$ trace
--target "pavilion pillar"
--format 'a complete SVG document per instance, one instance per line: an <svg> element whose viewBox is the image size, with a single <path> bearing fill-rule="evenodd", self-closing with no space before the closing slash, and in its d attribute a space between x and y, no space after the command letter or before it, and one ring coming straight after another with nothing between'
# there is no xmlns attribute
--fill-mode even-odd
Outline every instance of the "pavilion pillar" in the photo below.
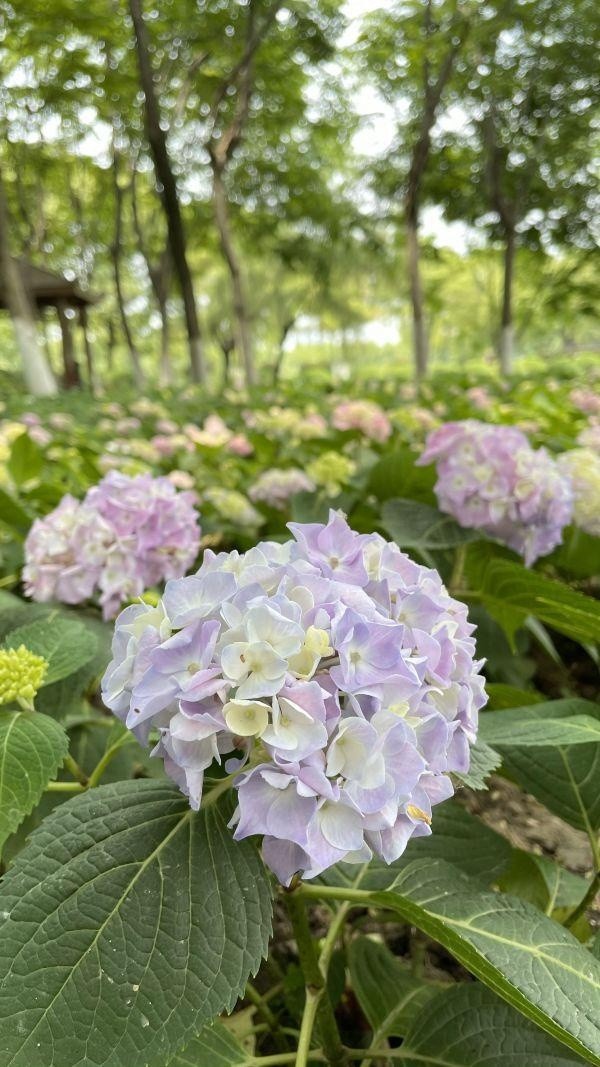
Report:
<svg viewBox="0 0 600 1067"><path fill-rule="evenodd" d="M66 388L71 388L81 386L81 380L78 365L76 361L70 320L66 314L68 306L65 300L58 300L56 305L57 309L62 338L62 345L64 372L64 383Z"/></svg>
<svg viewBox="0 0 600 1067"><path fill-rule="evenodd" d="M83 337L89 387L93 396L96 392L96 384L93 351L89 335L88 326L87 308L85 304L81 304L79 308L79 320Z"/></svg>

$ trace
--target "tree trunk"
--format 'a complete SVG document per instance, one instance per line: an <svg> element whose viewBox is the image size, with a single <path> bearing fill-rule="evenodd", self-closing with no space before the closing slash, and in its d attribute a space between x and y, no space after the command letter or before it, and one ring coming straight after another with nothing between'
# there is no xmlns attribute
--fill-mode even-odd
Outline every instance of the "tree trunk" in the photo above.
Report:
<svg viewBox="0 0 600 1067"><path fill-rule="evenodd" d="M295 324L297 316L294 315L285 321L281 328L278 347L278 354L273 369L273 384L276 385L279 381L281 373L283 361L285 354L285 342L289 333Z"/></svg>
<svg viewBox="0 0 600 1067"><path fill-rule="evenodd" d="M109 373L112 373L114 366L115 329L114 321L112 317L109 317L107 324L107 335L106 358L106 368Z"/></svg>
<svg viewBox="0 0 600 1067"><path fill-rule="evenodd" d="M62 301L57 301L57 308L58 315L62 338L62 350L64 369L64 384L67 389L78 387L81 385L81 381L78 364L76 360L73 342L73 337L71 327L71 321L67 315L67 305Z"/></svg>
<svg viewBox="0 0 600 1067"><path fill-rule="evenodd" d="M212 160L213 178L213 206L222 250L229 270L232 288L234 320L233 325L236 348L242 360L248 387L254 386L256 382L252 345L250 319L240 267L232 238L227 197L222 174L222 168L213 156Z"/></svg>
<svg viewBox="0 0 600 1067"><path fill-rule="evenodd" d="M49 363L39 345L35 312L30 296L26 289L18 262L11 257L10 242L10 223L1 172L0 175L0 279L4 286L7 306L13 323L17 344L21 357L23 373L28 391L35 396L55 395L57 391L57 386Z"/></svg>
<svg viewBox="0 0 600 1067"><path fill-rule="evenodd" d="M85 305L81 305L79 315L80 322L83 338L90 392L95 396L97 389L97 383L96 383L93 351L89 335L88 324L87 309Z"/></svg>
<svg viewBox="0 0 600 1067"><path fill-rule="evenodd" d="M144 385L144 378L139 353L131 331L126 310L121 271L123 191L119 181L118 155L116 149L113 149L113 170L115 201L115 223L113 244L111 249L113 272L118 308L123 332L130 356L134 383L137 389L142 389Z"/></svg>
<svg viewBox="0 0 600 1067"><path fill-rule="evenodd" d="M163 299L159 299L158 303L161 320L160 341L159 378L159 385L166 387L170 387L173 383L172 368L170 354L170 326L168 314L167 301Z"/></svg>
<svg viewBox="0 0 600 1067"><path fill-rule="evenodd" d="M417 212L409 209L406 216L406 229L408 268L412 311L414 361L416 377L419 382L426 376L428 365L428 341L424 316L424 304L420 265L420 252L418 232L418 219Z"/></svg>
<svg viewBox="0 0 600 1067"><path fill-rule="evenodd" d="M169 243L174 269L177 276L182 297L188 338L192 380L203 382L205 377L202 340L195 299L192 278L187 258L186 239L176 182L168 152L166 133L162 127L148 44L148 36L142 13L141 0L129 0L131 17L133 24L141 83L145 100L145 116L148 138L157 181L161 188L161 199L166 219Z"/></svg>
<svg viewBox="0 0 600 1067"><path fill-rule="evenodd" d="M506 238L504 254L504 271L500 342L499 349L500 366L502 375L506 377L511 376L514 350L513 298L512 300L514 276L516 247L516 234L514 228L509 228L506 233Z"/></svg>

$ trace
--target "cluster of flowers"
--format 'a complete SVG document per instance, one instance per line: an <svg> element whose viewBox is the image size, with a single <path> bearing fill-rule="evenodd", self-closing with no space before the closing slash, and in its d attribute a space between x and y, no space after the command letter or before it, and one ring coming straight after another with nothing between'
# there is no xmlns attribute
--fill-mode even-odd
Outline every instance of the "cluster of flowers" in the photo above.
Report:
<svg viewBox="0 0 600 1067"><path fill-rule="evenodd" d="M248 495L253 502L263 502L276 510L284 510L290 498L300 492L313 492L316 487L314 481L300 469L294 468L284 469L272 468L263 472L249 488Z"/></svg>
<svg viewBox="0 0 600 1067"><path fill-rule="evenodd" d="M232 820L236 839L262 834L264 860L285 885L300 871L310 878L339 861L363 862L374 852L389 863L400 857L410 837L430 834L431 806L453 794L448 771L465 771L485 695L466 607L449 596L437 572L419 565L377 534L357 534L341 514L331 511L328 524L289 524L295 539L282 544L263 542L244 554L206 552L198 573L169 583L157 607L140 604L126 608L116 622L112 660L103 679L103 700L143 744L155 740L153 752L196 809L200 806L205 772L215 760L235 777L238 805Z"/></svg>
<svg viewBox="0 0 600 1067"><path fill-rule="evenodd" d="M388 439L392 431L391 423L386 413L378 404L368 400L348 400L337 404L332 413L332 425L340 431L357 430L370 439L383 443Z"/></svg>
<svg viewBox="0 0 600 1067"><path fill-rule="evenodd" d="M33 710L33 702L38 690L42 686L48 667L48 663L46 659L28 650L23 643L17 648L0 648L0 706L13 703L17 703L23 710Z"/></svg>
<svg viewBox="0 0 600 1067"><path fill-rule="evenodd" d="M485 424L475 419L461 422L450 422L430 434L418 463L422 465L435 461L438 475L435 491L441 510L453 516L462 526L479 529L521 554L528 566L560 544L564 527L571 521L573 509L573 493L570 480L544 448L533 449L524 434L515 427Z"/></svg>
<svg viewBox="0 0 600 1067"><path fill-rule="evenodd" d="M564 453L558 457L558 464L561 471L570 478L574 494L574 519L576 524L589 534L600 537L600 455L590 449L578 448Z"/></svg>
<svg viewBox="0 0 600 1067"><path fill-rule="evenodd" d="M149 587L170 578L179 577L187 571L198 554L200 535L194 493L179 493L167 477L154 478L146 474L133 477L112 471L97 485L89 490L82 502L67 494L52 512L33 523L25 543L25 565L23 573L26 594L39 601L55 599L71 605L86 600L99 590L104 618L112 618L126 599L138 597Z"/></svg>

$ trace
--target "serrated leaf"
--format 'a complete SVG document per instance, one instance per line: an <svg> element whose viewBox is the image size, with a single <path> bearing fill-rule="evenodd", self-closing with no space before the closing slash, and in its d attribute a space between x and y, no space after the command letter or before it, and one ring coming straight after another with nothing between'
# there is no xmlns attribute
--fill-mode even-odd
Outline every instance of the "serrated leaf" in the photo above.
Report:
<svg viewBox="0 0 600 1067"><path fill-rule="evenodd" d="M22 643L31 651L45 658L49 665L42 685L46 686L71 676L92 659L96 653L97 643L95 636L86 626L74 619L69 619L53 611L45 617L35 620L10 631L5 640L5 645L10 648L18 648Z"/></svg>
<svg viewBox="0 0 600 1067"><path fill-rule="evenodd" d="M436 994L413 1024L402 1046L401 1063L406 1067L485 1067L573 1067L586 1062L529 1022L485 987L474 983L465 983Z"/></svg>
<svg viewBox="0 0 600 1067"><path fill-rule="evenodd" d="M256 1062L253 1056L249 1056L229 1030L218 1021L214 1024L204 1027L199 1034L190 1041L188 1045L178 1053L169 1061L167 1067L215 1067L249 1067Z"/></svg>
<svg viewBox="0 0 600 1067"><path fill-rule="evenodd" d="M531 615L574 640L581 642L600 640L600 602L561 583L545 577L516 563L502 559L492 559L485 568L482 584L478 594L489 611L504 628L511 639L519 625L523 625L527 617Z"/></svg>
<svg viewBox="0 0 600 1067"><path fill-rule="evenodd" d="M50 780L54 778L68 752L68 738L61 726L49 717L36 712L13 712L0 710L0 851L7 839L37 804Z"/></svg>
<svg viewBox="0 0 600 1067"><path fill-rule="evenodd" d="M600 710L590 701L574 699L539 703L529 707L520 707L493 714L485 713L480 720L479 737L486 743L500 747L514 747L567 746L600 742L600 719L592 717Z"/></svg>
<svg viewBox="0 0 600 1067"><path fill-rule="evenodd" d="M480 890L474 882L443 861L417 861L401 873L392 889L385 893L365 894L373 905L393 910L444 946L472 973L525 1015L574 1051L588 1057L591 1064L600 1065L600 1018L597 1011L600 994L600 963L566 930L530 905L505 895Z"/></svg>
<svg viewBox="0 0 600 1067"><path fill-rule="evenodd" d="M172 784L138 781L101 786L60 806L34 834L5 877L0 896L0 913L6 917L0 928L0 1057L3 1067L79 1067L84 1062L102 1063L103 1067L162 1065L217 1013L231 1009L266 952L271 920L270 883L253 841L234 842L226 824L233 808L231 796L206 801L198 814L191 811L185 798Z"/></svg>
<svg viewBox="0 0 600 1067"><path fill-rule="evenodd" d="M456 800L450 800L433 809L432 836L411 839L401 859L389 865L375 857L369 864L362 866L354 864L340 863L326 871L319 879L327 884L356 888L382 890L391 887L398 875L412 860L441 859L451 863L464 873L481 880L486 884L492 884L509 865L512 850L508 841L466 810Z"/></svg>
<svg viewBox="0 0 600 1067"><path fill-rule="evenodd" d="M470 764L468 772L455 773L454 777L458 779L462 784L474 790L484 790L488 789L487 780L492 773L500 767L502 760L500 755L479 736L470 749Z"/></svg>
<svg viewBox="0 0 600 1067"><path fill-rule="evenodd" d="M449 516L426 504L408 499L392 499L385 502L382 509L382 525L395 542L402 548L446 549L482 538L481 534L475 530L463 528Z"/></svg>
<svg viewBox="0 0 600 1067"><path fill-rule="evenodd" d="M589 886L585 879L572 873L546 857L515 849L512 855L510 866L499 880L499 888L533 904L550 916L557 909L572 909L582 900Z"/></svg>
<svg viewBox="0 0 600 1067"><path fill-rule="evenodd" d="M352 988L373 1032L372 1045L377 1046L389 1037L404 1037L412 1020L437 992L439 987L415 977L407 964L396 959L386 946L364 936L351 941L348 952L348 962Z"/></svg>
<svg viewBox="0 0 600 1067"><path fill-rule="evenodd" d="M589 833L600 828L600 792L597 787L600 776L600 745L595 742L565 746L541 745L521 748L509 745L502 747L503 765L520 786L532 794L553 812L576 828ZM527 711L531 718L548 716L549 711L553 719L564 721L583 709L587 715L600 721L600 705L576 698L536 705ZM500 718L514 712L502 712Z"/></svg>

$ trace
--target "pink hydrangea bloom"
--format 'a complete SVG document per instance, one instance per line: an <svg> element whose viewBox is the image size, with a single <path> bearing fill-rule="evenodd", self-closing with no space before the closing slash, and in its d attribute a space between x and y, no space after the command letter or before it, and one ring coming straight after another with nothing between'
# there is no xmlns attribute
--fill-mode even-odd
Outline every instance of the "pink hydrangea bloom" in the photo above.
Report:
<svg viewBox="0 0 600 1067"><path fill-rule="evenodd" d="M233 454L243 457L247 457L253 453L254 449L251 443L244 433L239 433L232 436L225 446L227 450Z"/></svg>
<svg viewBox="0 0 600 1067"><path fill-rule="evenodd" d="M98 485L89 490L82 503L67 495L52 513L35 521L26 539L23 577L26 594L40 601L56 599L73 604L87 599L98 591L105 618L112 618L125 600L138 597L150 586L183 575L195 559L199 548L200 534L194 493L178 493L169 479L142 475L133 478L113 470Z"/></svg>
<svg viewBox="0 0 600 1067"><path fill-rule="evenodd" d="M479 529L521 554L528 566L561 543L563 529L571 521L573 510L573 494L570 482L544 448L533 449L524 434L514 427L490 425L473 420L446 424L429 435L424 452L417 462L422 465L435 461L438 477L435 490L440 508L452 516L463 526Z"/></svg>
<svg viewBox="0 0 600 1067"><path fill-rule="evenodd" d="M392 427L389 418L380 406L370 400L350 400L339 403L332 412L332 425L339 430L358 430L370 439L383 443L388 439L392 431Z"/></svg>
<svg viewBox="0 0 600 1067"><path fill-rule="evenodd" d="M453 794L450 772L468 770L479 711L486 699L467 608L449 595L436 571L421 566L377 534L354 533L340 513L331 512L327 524L290 524L294 539L282 544L264 542L244 554L206 552L198 573L169 583L157 606L133 605L120 614L115 627L112 660L102 682L103 701L144 744L153 738L153 752L196 810L201 804L205 771L216 763L235 776L238 806L232 820L235 839L261 835L265 862L286 885L298 871L310 879L340 861L365 863L374 853L390 864L402 854L411 837L429 835L432 806Z"/></svg>
<svg viewBox="0 0 600 1067"><path fill-rule="evenodd" d="M585 388L574 388L569 395L572 404L582 412L589 415L600 415L600 393L591 389Z"/></svg>

